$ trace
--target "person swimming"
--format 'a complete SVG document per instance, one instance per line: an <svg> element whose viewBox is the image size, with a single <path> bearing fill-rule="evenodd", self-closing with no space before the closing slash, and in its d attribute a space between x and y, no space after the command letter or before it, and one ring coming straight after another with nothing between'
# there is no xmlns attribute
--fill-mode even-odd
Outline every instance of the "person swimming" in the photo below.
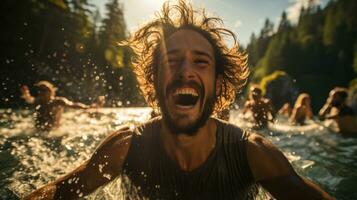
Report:
<svg viewBox="0 0 357 200"><path fill-rule="evenodd" d="M273 120L275 116L272 105L269 99L265 98L263 98L261 88L257 85L252 85L249 90L249 99L244 105L242 113L245 114L249 111L253 114L252 115L254 122L254 127L252 128L259 129L267 127L269 121L273 121Z"/></svg>
<svg viewBox="0 0 357 200"><path fill-rule="evenodd" d="M275 199L334 199L312 182L298 175L282 152L277 149L268 139L256 134L247 132L228 122L212 117L212 113L218 113L227 108L235 99L235 92L244 85L248 77L247 56L240 52L235 40L232 48L227 47L224 39L229 35L235 39L234 33L224 28L218 17L208 17L205 11L194 11L192 6L184 1L179 1L178 5L164 4L161 14L153 21L145 25L132 35L128 43L134 51L133 66L141 89L149 105L160 110L162 116L150 120L133 128L125 127L108 136L95 151L90 159L68 174L28 195L25 199L77 199L89 194L119 176L123 187L113 189L123 189L124 199L254 199L257 194L257 184L262 185Z"/></svg>
<svg viewBox="0 0 357 200"><path fill-rule="evenodd" d="M35 97L31 95L29 89L27 85L23 85L21 88L22 98L29 104L33 104L35 107L35 127L42 131L49 131L55 128L59 127L62 114L65 107L83 109L87 109L91 107L81 103L71 101L64 97L56 96L56 92L57 88L53 86L50 82L44 80L34 84L38 89L38 95Z"/></svg>
<svg viewBox="0 0 357 200"><path fill-rule="evenodd" d="M311 99L309 94L305 93L301 93L298 97L292 110L289 121L293 124L302 125L306 124L305 123L305 119L307 118L311 119L313 116L313 114L311 106Z"/></svg>
<svg viewBox="0 0 357 200"><path fill-rule="evenodd" d="M337 131L341 133L352 135L357 135L357 126L356 117L354 112L352 108L348 106L346 102L348 95L348 90L345 88L339 87L335 87L335 88L331 90L325 104L323 106L320 110L319 113L319 118L322 120L326 120L330 119L336 122L338 129Z"/></svg>

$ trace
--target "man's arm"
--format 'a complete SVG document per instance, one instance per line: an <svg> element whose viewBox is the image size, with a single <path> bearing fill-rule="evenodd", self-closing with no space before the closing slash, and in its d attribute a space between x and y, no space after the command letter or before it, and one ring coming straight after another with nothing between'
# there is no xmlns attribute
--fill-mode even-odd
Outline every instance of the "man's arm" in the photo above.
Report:
<svg viewBox="0 0 357 200"><path fill-rule="evenodd" d="M125 128L111 135L101 143L90 159L73 171L57 180L33 192L24 198L25 200L29 199L77 199L91 193L92 192L99 187L113 180L119 175L121 169L127 154L130 145L132 132L129 128Z"/></svg>
<svg viewBox="0 0 357 200"><path fill-rule="evenodd" d="M267 109L271 115L272 119L270 119L268 120L273 122L276 116L276 113L274 107L272 103L268 98L267 101Z"/></svg>
<svg viewBox="0 0 357 200"><path fill-rule="evenodd" d="M326 118L326 117L330 112L332 108L331 99L330 97L329 97L324 105L320 110L319 113L318 112L320 118L322 119Z"/></svg>
<svg viewBox="0 0 357 200"><path fill-rule="evenodd" d="M56 101L61 105L67 107L77 109L86 109L91 108L91 106L83 104L84 103L74 102L73 102L64 97L57 97Z"/></svg>
<svg viewBox="0 0 357 200"><path fill-rule="evenodd" d="M277 199L333 199L332 197L312 182L299 176L294 170L284 155L268 140L256 134L253 134L249 136L247 144L247 151L248 161L254 177L256 181L260 183L269 193Z"/></svg>

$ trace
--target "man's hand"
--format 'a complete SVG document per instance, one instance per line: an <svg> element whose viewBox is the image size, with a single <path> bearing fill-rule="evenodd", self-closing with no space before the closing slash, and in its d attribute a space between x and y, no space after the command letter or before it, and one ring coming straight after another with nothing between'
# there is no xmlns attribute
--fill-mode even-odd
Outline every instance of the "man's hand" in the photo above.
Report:
<svg viewBox="0 0 357 200"><path fill-rule="evenodd" d="M29 90L29 89L27 85L22 85L24 86L21 86L20 90L22 94L21 98L22 97L31 96Z"/></svg>
<svg viewBox="0 0 357 200"><path fill-rule="evenodd" d="M31 104L35 102L35 98L31 95L29 89L27 85L22 85L24 86L21 86L20 90L22 94L21 97L22 98L28 103Z"/></svg>

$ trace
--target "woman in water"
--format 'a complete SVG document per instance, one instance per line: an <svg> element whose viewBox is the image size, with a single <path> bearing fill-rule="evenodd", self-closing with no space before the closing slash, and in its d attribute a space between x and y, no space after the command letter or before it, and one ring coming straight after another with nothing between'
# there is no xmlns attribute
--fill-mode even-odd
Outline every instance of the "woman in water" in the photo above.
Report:
<svg viewBox="0 0 357 200"><path fill-rule="evenodd" d="M309 94L305 93L301 93L298 97L293 108L289 121L294 124L303 125L305 124L305 119L308 118L312 119L313 113L311 107L311 99Z"/></svg>

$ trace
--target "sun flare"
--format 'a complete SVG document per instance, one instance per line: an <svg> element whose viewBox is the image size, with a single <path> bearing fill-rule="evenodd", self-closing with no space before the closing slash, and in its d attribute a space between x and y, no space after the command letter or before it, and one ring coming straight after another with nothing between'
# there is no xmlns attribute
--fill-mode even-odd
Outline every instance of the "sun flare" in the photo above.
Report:
<svg viewBox="0 0 357 200"><path fill-rule="evenodd" d="M142 0L144 1L146 6L148 6L149 9L154 10L159 10L161 8L163 3L167 1L165 0Z"/></svg>

